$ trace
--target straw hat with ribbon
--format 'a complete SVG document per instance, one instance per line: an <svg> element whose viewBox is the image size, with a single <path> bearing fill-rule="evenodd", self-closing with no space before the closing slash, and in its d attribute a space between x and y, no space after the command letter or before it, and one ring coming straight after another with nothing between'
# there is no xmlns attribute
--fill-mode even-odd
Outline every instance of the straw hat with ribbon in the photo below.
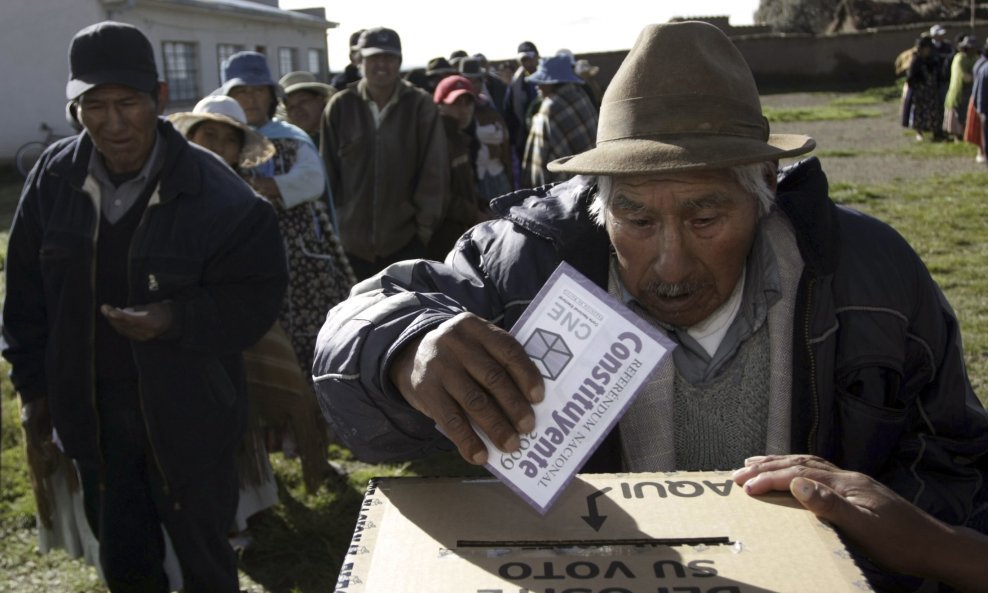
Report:
<svg viewBox="0 0 988 593"><path fill-rule="evenodd" d="M762 114L758 91L748 65L731 41L717 27L701 22L683 22L648 26L643 30L605 92L601 106L596 147L585 152L553 161L548 165L549 171L579 174L614 175L637 175L656 172L710 170L795 156L814 150L815 140L805 135L770 134L768 121Z"/></svg>
<svg viewBox="0 0 988 593"><path fill-rule="evenodd" d="M218 122L234 127L242 132L244 141L240 156L239 166L246 169L254 167L272 158L276 150L271 142L246 124L246 117L244 111L236 100L224 95L210 95L199 101L191 112L172 113L168 118L183 137L187 137L196 125L206 121Z"/></svg>

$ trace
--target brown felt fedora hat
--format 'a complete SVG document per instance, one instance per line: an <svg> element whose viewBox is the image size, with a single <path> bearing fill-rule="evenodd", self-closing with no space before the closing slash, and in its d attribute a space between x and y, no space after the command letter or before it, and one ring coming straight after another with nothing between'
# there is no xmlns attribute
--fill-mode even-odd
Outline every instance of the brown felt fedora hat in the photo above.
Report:
<svg viewBox="0 0 988 593"><path fill-rule="evenodd" d="M768 121L762 114L758 91L749 67L735 46L717 27L701 22L682 22L648 26L642 31L605 92L601 106L596 147L585 152L548 163L549 170L556 172L613 175L635 175L648 173L715 169L794 156L814 150L815 140L805 135L770 134Z"/></svg>

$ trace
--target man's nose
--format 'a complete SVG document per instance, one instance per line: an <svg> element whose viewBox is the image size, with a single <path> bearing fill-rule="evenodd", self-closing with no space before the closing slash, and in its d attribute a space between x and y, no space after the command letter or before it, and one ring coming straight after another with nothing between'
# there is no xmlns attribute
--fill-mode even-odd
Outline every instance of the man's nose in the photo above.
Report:
<svg viewBox="0 0 988 593"><path fill-rule="evenodd" d="M123 112L120 108L114 107L107 110L108 116L108 126L110 130L117 131L124 129L126 126L126 118Z"/></svg>
<svg viewBox="0 0 988 593"><path fill-rule="evenodd" d="M660 281L667 283L678 283L687 279L691 270L692 258L682 229L676 224L663 225L656 235L654 247L657 251L653 260L653 270Z"/></svg>

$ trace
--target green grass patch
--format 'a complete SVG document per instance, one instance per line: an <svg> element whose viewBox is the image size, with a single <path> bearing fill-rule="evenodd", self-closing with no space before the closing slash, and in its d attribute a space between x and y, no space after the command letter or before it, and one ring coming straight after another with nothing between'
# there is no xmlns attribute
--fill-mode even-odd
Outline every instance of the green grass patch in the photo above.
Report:
<svg viewBox="0 0 988 593"><path fill-rule="evenodd" d="M940 141L934 142L929 139L930 135L926 135L927 139L921 142L914 140L916 133L910 129L902 134L910 138L908 142L896 148L893 153L915 158L968 158L973 160L977 150L975 146L966 142L954 141Z"/></svg>
<svg viewBox="0 0 988 593"><path fill-rule="evenodd" d="M840 97L832 101L830 105L841 106L852 106L873 105L896 101L900 100L902 92L902 83L900 82L895 84L882 87L874 87L854 95Z"/></svg>
<svg viewBox="0 0 988 593"><path fill-rule="evenodd" d="M848 107L830 104L817 107L781 108L764 107L763 111L766 118L772 123L780 123L849 120L882 116L882 111L875 109Z"/></svg>

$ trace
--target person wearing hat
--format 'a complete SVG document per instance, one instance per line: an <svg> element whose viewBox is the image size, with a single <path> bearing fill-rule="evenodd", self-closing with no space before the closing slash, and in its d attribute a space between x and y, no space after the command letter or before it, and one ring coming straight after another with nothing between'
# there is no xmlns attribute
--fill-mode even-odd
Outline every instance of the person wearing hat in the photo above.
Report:
<svg viewBox="0 0 988 593"><path fill-rule="evenodd" d="M504 107L504 99L507 89L507 84L491 68L487 58L483 53L476 53L471 58L478 60L483 77L485 93L491 100L495 108L502 112ZM461 71L463 67L461 62Z"/></svg>
<svg viewBox="0 0 988 593"><path fill-rule="evenodd" d="M458 71L446 58L439 56L428 61L425 73L427 82L425 87L421 87L428 92L434 92L441 80L449 76L457 74Z"/></svg>
<svg viewBox="0 0 988 593"><path fill-rule="evenodd" d="M440 115L430 95L400 78L402 51L400 36L392 29L379 27L365 30L357 43L362 56L363 79L331 97L323 116L321 152L329 177L339 213L342 242L358 279L368 278L393 262L424 256L433 234L441 225L449 202L449 158Z"/></svg>
<svg viewBox="0 0 988 593"><path fill-rule="evenodd" d="M944 115L942 105L945 101L951 76L952 61L955 54L955 47L946 37L946 30L941 24L934 24L930 29L928 33L933 45L932 55L936 62L938 70L937 87L938 97L937 114L942 125Z"/></svg>
<svg viewBox="0 0 988 593"><path fill-rule="evenodd" d="M538 93L535 84L528 81L527 77L535 72L539 63L539 52L534 43L525 40L517 47L517 58L519 66L515 71L505 93L502 107L505 121L507 125L514 154L514 163L513 172L519 173L529 129L531 107L538 98ZM514 179L519 180L521 176L514 174Z"/></svg>
<svg viewBox="0 0 988 593"><path fill-rule="evenodd" d="M477 100L472 83L463 76L451 75L440 80L432 96L443 121L449 156L450 181L449 186L450 199L448 208L442 224L433 235L428 247L428 258L435 259L444 257L463 233L477 223L487 218L486 205L482 203L477 193L471 150L472 137L469 132L474 124L474 113Z"/></svg>
<svg viewBox="0 0 988 593"><path fill-rule="evenodd" d="M489 88L486 83L489 79L484 73L481 61L476 58L464 58L460 64L461 75L470 81L476 101L473 119L468 131L475 139L476 154L474 160L477 193L484 202L511 191L514 186L512 178L512 151L507 126L500 111L488 94Z"/></svg>
<svg viewBox="0 0 988 593"><path fill-rule="evenodd" d="M248 124L271 142L276 150L274 158L244 171L249 184L275 205L288 256L290 283L278 321L289 335L303 370L310 368L315 339L326 311L345 297L354 281L344 254L340 253L336 235L335 213L322 159L310 136L298 127L274 117L277 99L284 95L284 90L271 76L266 57L258 52L244 51L232 55L221 65L222 86L213 93L234 98L244 110Z"/></svg>
<svg viewBox="0 0 988 593"><path fill-rule="evenodd" d="M934 48L932 39L928 37L921 37L916 40L916 52L910 64L906 79L910 96L910 108L909 125L916 133L916 141L925 141L924 133L931 133L933 141L941 141L945 136L942 129L944 103L939 93L941 70Z"/></svg>
<svg viewBox="0 0 988 593"><path fill-rule="evenodd" d="M342 72L337 74L331 79L330 83L337 91L342 90L351 84L356 83L361 78L360 69L361 54L357 46L360 36L363 32L362 29L352 33L349 39L349 62Z"/></svg>
<svg viewBox="0 0 988 593"><path fill-rule="evenodd" d="M330 96L337 91L334 87L318 81L313 73L305 71L295 71L284 75L278 82L284 92L283 102L288 122L300 128L308 134L317 148L320 141L321 121L322 113Z"/></svg>
<svg viewBox="0 0 988 593"><path fill-rule="evenodd" d="M584 84L583 88L587 93L596 110L599 110L602 101L603 91L597 78L600 68L591 64L588 59L578 59L574 67L574 72L582 79Z"/></svg>
<svg viewBox="0 0 988 593"><path fill-rule="evenodd" d="M597 129L598 119L597 112L583 88L583 80L574 72L572 58L564 54L542 59L536 72L525 79L536 85L542 100L532 120L522 159L522 178L520 182L523 186L534 187L569 178L569 174L550 172L546 167L550 161L576 154L593 147Z"/></svg>
<svg viewBox="0 0 988 593"><path fill-rule="evenodd" d="M309 373L301 367L289 336L278 322L261 339L244 352L247 372L249 404L251 411L249 428L237 453L240 493L232 538L242 548L250 544L249 518L278 503L277 485L268 458L267 435L284 431L296 443L306 487L313 492L331 469L325 457L326 436L323 422L313 419L311 412L318 409L308 378ZM274 144L247 125L245 113L235 99L221 95L210 95L199 101L191 112L174 113L168 117L178 131L190 141L220 156L234 171L247 171L271 159L277 153ZM319 251L340 251L337 243L319 246ZM331 233L326 240L335 238Z"/></svg>
<svg viewBox="0 0 988 593"><path fill-rule="evenodd" d="M595 147L550 163L550 170L576 175L567 182L506 195L491 202L496 218L470 229L443 262L404 262L356 288L345 304L331 311L321 332L313 372L322 409L357 459L376 461L405 459L455 447L466 461L481 465L501 453L487 450L475 431L484 431L501 452L519 451L522 436L536 429L532 404L543 400L546 385L520 343L508 333L561 262L567 263L679 345L581 469L584 473L729 469L754 456L799 453L871 475L941 521L977 527L988 500L988 416L967 379L958 320L915 251L887 224L833 203L820 162L813 157L779 170L779 160L809 153L816 145L807 135L770 133L752 73L735 45L716 27L699 21L646 26L620 67L604 95ZM858 560L880 589L892 579L861 556Z"/></svg>
<svg viewBox="0 0 988 593"><path fill-rule="evenodd" d="M165 528L177 554L185 592L239 592L236 558L226 536L237 506L238 479L234 456L245 427L247 408L242 350L256 342L275 321L288 278L275 211L219 159L191 146L168 122L156 116L163 96L151 44L141 31L128 24L106 21L80 29L70 42L67 96L84 131L51 145L27 179L11 231L6 262L6 298L3 311L3 355L11 362L11 380L21 396L28 446L41 453L55 444L73 459L79 472L87 520L99 542L101 570L111 591L170 591L163 568Z"/></svg>
<svg viewBox="0 0 988 593"><path fill-rule="evenodd" d="M964 131L973 82L973 67L979 56L979 44L976 37L969 35L964 37L958 45L958 49L953 58L950 70L949 84L944 106L945 114L943 128L946 133L954 139L962 139Z"/></svg>
<svg viewBox="0 0 988 593"><path fill-rule="evenodd" d="M265 162L274 156L276 149L272 143L247 125L245 112L233 98L219 95L210 95L199 101L190 112L182 112L171 114L168 118L179 132L191 142L203 147L220 157L234 170L249 169Z"/></svg>

